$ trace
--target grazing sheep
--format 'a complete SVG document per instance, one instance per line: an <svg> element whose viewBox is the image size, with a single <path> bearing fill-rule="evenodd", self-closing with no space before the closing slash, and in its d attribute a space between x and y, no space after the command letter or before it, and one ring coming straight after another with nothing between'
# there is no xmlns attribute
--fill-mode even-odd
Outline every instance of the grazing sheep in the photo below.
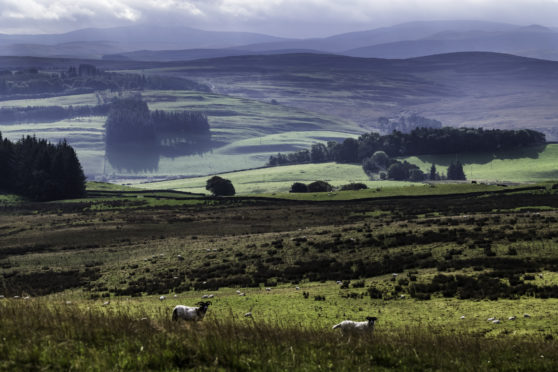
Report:
<svg viewBox="0 0 558 372"><path fill-rule="evenodd" d="M493 317L489 318L488 317L487 321L490 322L494 321L496 319Z"/></svg>
<svg viewBox="0 0 558 372"><path fill-rule="evenodd" d="M236 293L239 294L242 292L240 290L236 290Z"/></svg>
<svg viewBox="0 0 558 372"><path fill-rule="evenodd" d="M244 314L244 318L245 317L253 318L253 316L251 312L247 312L249 313Z"/></svg>
<svg viewBox="0 0 558 372"><path fill-rule="evenodd" d="M296 289L294 290L300 290L300 287L298 286L294 288Z"/></svg>
<svg viewBox="0 0 558 372"><path fill-rule="evenodd" d="M342 322L333 326L332 329L341 328L342 331L364 331L366 330L373 331L375 322L378 319L375 317L366 317L366 321L358 322L353 321L349 320L342 321Z"/></svg>
<svg viewBox="0 0 558 372"><path fill-rule="evenodd" d="M107 301L103 303L103 306L108 306L110 303L110 301Z"/></svg>
<svg viewBox="0 0 558 372"><path fill-rule="evenodd" d="M180 319L191 321L198 321L203 319L206 313L211 302L207 301L208 302L199 302L197 307L191 307L182 305L178 305L173 309L172 318L173 321Z"/></svg>
<svg viewBox="0 0 558 372"><path fill-rule="evenodd" d="M463 319L461 320L465 319L465 316L461 316L460 319Z"/></svg>
<svg viewBox="0 0 558 372"><path fill-rule="evenodd" d="M202 299L206 299L209 298L209 295L202 295L201 297Z"/></svg>
<svg viewBox="0 0 558 372"><path fill-rule="evenodd" d="M516 319L516 316L512 316L507 319L511 321L512 321Z"/></svg>
<svg viewBox="0 0 558 372"><path fill-rule="evenodd" d="M271 292L271 288L267 287L264 289L269 292L270 290Z"/></svg>
<svg viewBox="0 0 558 372"><path fill-rule="evenodd" d="M340 280L336 281L336 284L341 285L342 283L342 281L338 281Z"/></svg>
<svg viewBox="0 0 558 372"><path fill-rule="evenodd" d="M524 316L524 318L530 318L531 316L529 314L525 313Z"/></svg>
<svg viewBox="0 0 558 372"><path fill-rule="evenodd" d="M496 319L491 322L494 324L500 324L500 320L498 319Z"/></svg>
<svg viewBox="0 0 558 372"><path fill-rule="evenodd" d="M159 299L161 301L165 300L167 298L164 296L160 296Z"/></svg>
<svg viewBox="0 0 558 372"><path fill-rule="evenodd" d="M216 297L212 294L211 294L207 296L209 297L207 298L211 298L209 299Z"/></svg>
<svg viewBox="0 0 558 372"><path fill-rule="evenodd" d="M246 294L242 292L237 295L241 296L246 296Z"/></svg>

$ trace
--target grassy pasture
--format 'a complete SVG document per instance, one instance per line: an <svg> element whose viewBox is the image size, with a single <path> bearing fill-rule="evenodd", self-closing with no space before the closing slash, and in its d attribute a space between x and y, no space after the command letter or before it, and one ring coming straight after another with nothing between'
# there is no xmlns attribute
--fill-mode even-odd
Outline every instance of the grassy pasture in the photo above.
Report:
<svg viewBox="0 0 558 372"><path fill-rule="evenodd" d="M76 201L11 205L0 212L0 294L11 298L0 299L0 326L6 342L0 343L0 369L97 369L297 370L453 370L463 371L506 370L555 370L557 365L555 320L558 315L557 237L558 193L550 189L515 194L512 188L466 184L453 186L454 191L483 187L510 192L473 197L469 195L443 197L452 184L429 188L430 198L308 202L230 198L214 200L200 198L197 204L164 204L163 196L181 195L169 191L145 192L159 204L132 203L131 194L140 195L139 189L90 182L87 189L100 195L121 194ZM198 324L171 323L170 316L174 304L194 304L210 293L214 295L206 320ZM374 335L342 335L330 326L346 319L363 320L367 315L379 317ZM439 278L468 277L479 289L462 286L449 294L450 287L433 288L430 284ZM493 317L502 320L499 325L487 321ZM405 195L407 190L422 188L415 186L398 190ZM91 208L95 203L106 204L106 208ZM129 198L129 205L117 203ZM250 310L254 318L243 317Z"/></svg>
<svg viewBox="0 0 558 372"><path fill-rule="evenodd" d="M420 167L424 172L428 172L432 163L436 164L437 170L445 173L450 162L458 160L464 164L464 170L467 178L482 181L498 181L503 182L507 181L518 182L537 182L551 180L558 178L558 144L549 144L541 148L530 148L522 149L507 153L485 154L462 154L427 156L415 156L404 159Z"/></svg>
<svg viewBox="0 0 558 372"><path fill-rule="evenodd" d="M288 193L293 182L301 182L308 183L318 180L324 180L335 186L339 186L352 182L362 182L373 188L380 188L399 187L413 184L408 182L380 181L371 181L359 165L353 165L330 163L323 163L319 164L308 164L266 168L221 174L219 175L231 180L238 194L266 194L279 193L283 194ZM148 189L171 189L183 191L207 193L205 186L207 180L210 176L181 179L135 185L136 187Z"/></svg>
<svg viewBox="0 0 558 372"><path fill-rule="evenodd" d="M463 326L448 332L435 328L414 326L392 329L378 327L374 334L343 336L333 330L274 320L259 320L211 317L198 324L173 323L168 320L167 311L150 312L140 308L130 312L130 306L110 305L107 309L99 310L73 304L52 305L32 300L27 302L3 301L0 305L0 323L5 341L0 348L0 368L5 370L50 368L56 369L105 370L182 370L186 369L205 370L330 370L343 371L366 370L454 370L463 371L554 370L557 365L555 350L557 342L538 336L528 337L508 334L503 337L485 337L463 332Z"/></svg>

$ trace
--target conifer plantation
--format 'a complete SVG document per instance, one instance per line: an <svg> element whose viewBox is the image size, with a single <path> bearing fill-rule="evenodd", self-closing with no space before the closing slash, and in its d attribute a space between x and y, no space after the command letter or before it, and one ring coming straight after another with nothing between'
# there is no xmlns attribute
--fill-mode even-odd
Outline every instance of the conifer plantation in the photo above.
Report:
<svg viewBox="0 0 558 372"><path fill-rule="evenodd" d="M14 143L7 139L3 139L0 133L0 183L1 190L24 196L37 201L43 201L83 197L85 193L85 177L80 163L73 148L64 141L56 145L50 143L45 140L29 136L25 137Z"/></svg>

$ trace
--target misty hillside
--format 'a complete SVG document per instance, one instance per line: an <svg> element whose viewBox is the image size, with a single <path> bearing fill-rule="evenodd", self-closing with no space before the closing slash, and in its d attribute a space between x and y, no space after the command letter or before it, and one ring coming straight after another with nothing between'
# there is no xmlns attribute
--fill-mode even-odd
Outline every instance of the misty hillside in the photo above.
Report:
<svg viewBox="0 0 558 372"><path fill-rule="evenodd" d="M0 55L18 55L43 56L67 56L87 58L99 58L103 55L136 50L165 50L211 48L226 48L256 43L279 41L284 40L277 37L253 33L205 31L187 27L170 27L151 25L133 25L135 26L117 27L104 29L96 28L83 29L61 34L17 35L0 35ZM79 44L73 53L68 54L67 43ZM87 50L91 48L95 51Z"/></svg>
<svg viewBox="0 0 558 372"><path fill-rule="evenodd" d="M442 121L445 125L458 126L513 128L529 128L542 130L551 138L555 138L558 119L555 108L555 99L558 95L558 62L547 61L494 53L455 53L404 60L369 59L330 55L298 54L267 56L244 56L185 62L181 67L167 68L164 73L199 81L210 86L217 93L264 101L275 100L282 104L310 111L334 116L357 123L365 130L372 128L379 117L384 116L391 117L410 112Z"/></svg>
<svg viewBox="0 0 558 372"><path fill-rule="evenodd" d="M346 33L323 38L319 38L300 40L288 40L244 46L244 50L260 51L276 49L309 49L340 53L342 54L346 50L374 45L409 40L415 40L427 37L442 32L450 30L460 32L475 30L487 31L488 32L509 30L515 28L516 26L501 23L477 21L423 21L419 22L409 22L393 26L355 32Z"/></svg>
<svg viewBox="0 0 558 372"><path fill-rule="evenodd" d="M451 31L441 32L428 37L417 40L408 40L381 44L348 50L343 53L350 56L371 58L410 58L435 54L471 51L485 51L505 53L536 58L558 60L558 32L551 29L539 26L530 26L528 27L520 27L504 31L471 31L459 32Z"/></svg>
<svg viewBox="0 0 558 372"><path fill-rule="evenodd" d="M486 51L501 52L547 59L556 59L556 39L557 31L538 26L522 27L502 23L478 21L424 21L405 23L393 26L341 34L323 38L297 39L282 38L254 33L205 31L187 27L175 27L156 25L138 25L103 29L97 28L82 29L62 34L18 35L0 35L0 55L11 56L38 56L57 57L123 59L150 61L172 61L254 54L277 54L289 52L315 51L364 57L403 58L460 51Z"/></svg>

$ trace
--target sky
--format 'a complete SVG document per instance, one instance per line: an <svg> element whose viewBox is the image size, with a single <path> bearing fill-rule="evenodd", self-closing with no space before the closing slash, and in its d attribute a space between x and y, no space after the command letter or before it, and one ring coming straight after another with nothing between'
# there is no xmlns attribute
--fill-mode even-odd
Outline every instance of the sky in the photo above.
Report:
<svg viewBox="0 0 558 372"><path fill-rule="evenodd" d="M231 31L248 31L286 37L321 37L345 32L378 28L411 21L430 20L476 20L493 21L523 25L537 24L547 26L558 27L558 0L0 0L0 33L60 33L88 27L108 27L143 24L183 25L208 30Z"/></svg>

